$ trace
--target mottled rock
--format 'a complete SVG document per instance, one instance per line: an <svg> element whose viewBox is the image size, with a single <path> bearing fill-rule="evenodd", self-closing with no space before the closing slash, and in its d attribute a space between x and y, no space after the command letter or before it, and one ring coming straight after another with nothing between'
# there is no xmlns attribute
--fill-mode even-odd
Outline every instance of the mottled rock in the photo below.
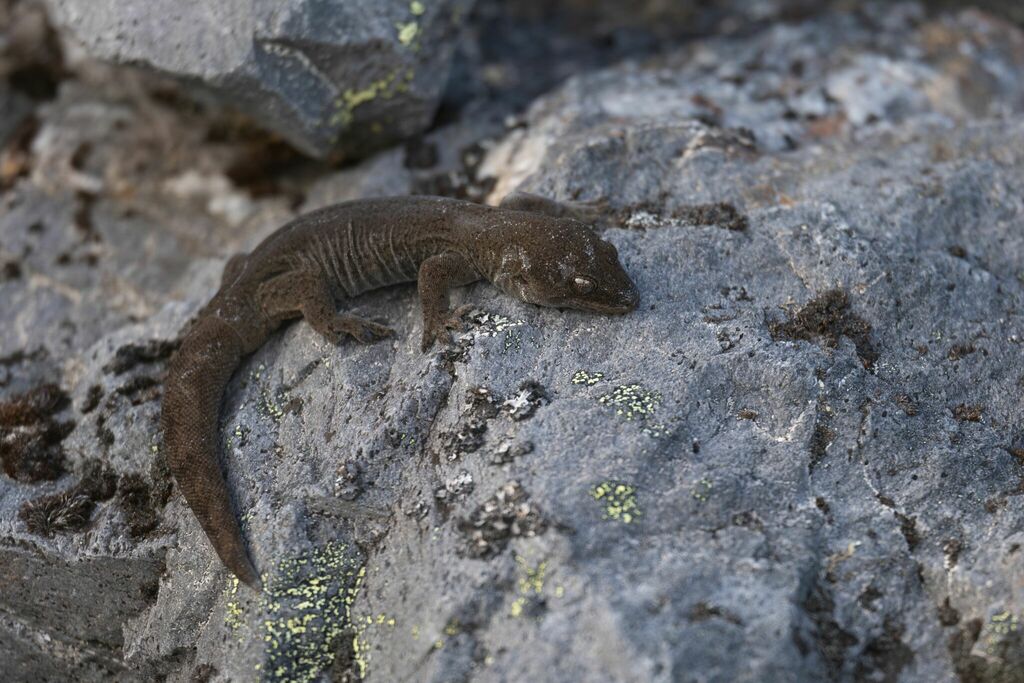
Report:
<svg viewBox="0 0 1024 683"><path fill-rule="evenodd" d="M353 313L388 320L399 336L370 346L327 344L302 322L288 327L245 362L228 391L222 416L225 470L268 592L260 597L229 579L179 495L170 495L159 452L157 387L166 343L211 294L226 248L255 242L293 209L276 196L254 201L242 228L147 181L142 185L158 219L183 205L207 219L216 240L191 240L177 219L138 221L134 235L191 247L180 263L130 267L134 245L110 247L112 272L129 271L146 307L135 319L102 298L108 277L82 275L74 297L55 266L25 258L35 277L0 281L0 295L19 296L18 325L0 332L3 399L49 380L69 393L68 475L52 483L0 482L0 644L22 680L71 671L79 678L278 679L627 681L1020 680L1024 487L1020 352L1024 343L1024 82L1021 32L976 11L930 18L914 4L769 28L742 40L709 39L654 59L580 76L540 101L473 169L473 184L491 175L495 198L518 185L555 197L607 200L604 229L642 293L641 309L617 319L528 306L479 283L453 295L480 308L452 350L419 353L420 316L412 286L391 288L351 301ZM450 130L426 136L438 156L395 150L302 187L308 207L361 193L408 191L429 174L463 170ZM26 502L68 490L87 478L95 458L117 475L117 493L96 502L82 531L35 534L17 514ZM114 174L108 141L94 151L99 188L93 229L105 235L123 199L107 196ZM15 193L42 207L82 199L33 196L39 174L19 181ZM0 217L3 242L31 239L31 220ZM76 335L29 346L35 330L61 330L66 320L84 321ZM51 140L69 134L61 103L52 112ZM204 173L220 173L217 157L204 158ZM99 595L103 618L88 617Z"/></svg>
<svg viewBox="0 0 1024 683"><path fill-rule="evenodd" d="M244 2L113 0L48 0L49 7L59 27L95 58L145 66L193 84L198 93L212 94L217 100L252 117L311 156L358 156L424 130L430 122L446 80L453 39L472 0L375 0L370 2L301 0Z"/></svg>

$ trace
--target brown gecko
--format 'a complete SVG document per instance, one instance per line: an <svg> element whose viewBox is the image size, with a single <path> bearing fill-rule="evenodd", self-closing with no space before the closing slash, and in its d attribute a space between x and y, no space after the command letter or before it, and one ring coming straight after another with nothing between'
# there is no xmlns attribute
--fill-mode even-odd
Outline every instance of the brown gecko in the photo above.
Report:
<svg viewBox="0 0 1024 683"><path fill-rule="evenodd" d="M620 264L615 247L595 235L582 221L595 217L595 204L565 204L519 192L495 207L439 197L403 197L349 201L300 216L270 235L250 253L234 255L225 266L220 289L188 327L168 369L161 419L167 460L178 486L224 564L242 581L258 590L262 582L249 556L218 459L220 405L225 388L243 357L254 352L287 320L302 317L322 336L335 344L348 335L365 344L394 334L388 326L335 310L335 301L388 285L417 280L423 315L422 350L450 340L448 329L462 329L460 320L468 306L449 312L448 291L484 278L511 296L530 303L609 314L625 314L638 305L638 291Z"/></svg>

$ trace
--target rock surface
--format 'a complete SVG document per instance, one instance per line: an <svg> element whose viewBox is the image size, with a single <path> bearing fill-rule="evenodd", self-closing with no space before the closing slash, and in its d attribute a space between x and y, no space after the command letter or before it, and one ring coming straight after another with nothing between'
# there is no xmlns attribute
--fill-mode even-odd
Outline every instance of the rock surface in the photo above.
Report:
<svg viewBox="0 0 1024 683"><path fill-rule="evenodd" d="M429 2L402 0L302 0L210 3L197 0L99 0L46 0L57 23L93 57L122 63L143 65L189 82L240 112L244 112L312 156L358 156L424 130L431 121L445 83L454 39L472 0L433 0Z"/></svg>
<svg viewBox="0 0 1024 683"><path fill-rule="evenodd" d="M0 307L0 386L0 454L23 467L0 479L0 647L16 681L64 677L185 680L552 681L1020 681L1023 662L1024 455L1021 354L1024 341L1024 35L977 11L929 18L914 4L769 27L750 38L700 41L673 53L578 77L536 103L496 144L471 144L492 131L461 123L340 173L306 175L267 194L232 180L238 149L213 144L195 120L166 119L170 132L193 131L182 152L151 133L152 105L67 86L44 110L32 146L33 171L14 182L0 223ZM519 305L482 283L457 294L453 303L478 303L472 328L445 352L419 353L419 310L410 286L380 291L351 302L354 313L388 320L400 336L371 346L327 345L302 323L289 327L244 363L222 413L226 471L269 591L260 597L230 581L164 472L159 452L159 379L178 330L211 293L227 253L254 244L295 211L346 198L430 189L496 199L518 185L559 198L607 199L605 230L643 294L640 311L613 319ZM65 473L27 467L35 457Z"/></svg>

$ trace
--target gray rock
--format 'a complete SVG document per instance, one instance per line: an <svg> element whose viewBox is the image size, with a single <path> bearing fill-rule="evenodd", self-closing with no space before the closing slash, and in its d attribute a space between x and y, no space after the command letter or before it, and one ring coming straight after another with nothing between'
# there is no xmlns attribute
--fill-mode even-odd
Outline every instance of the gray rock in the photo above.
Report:
<svg viewBox="0 0 1024 683"><path fill-rule="evenodd" d="M156 449L159 403L144 378L160 378L162 346L211 293L223 248L267 234L283 211L273 199L255 202L240 230L211 215L220 243L191 243L161 211L135 227L141 243L176 236L199 265L167 267L146 291L154 313L140 321L106 312L107 327L52 347L50 367L9 359L7 396L45 378L63 383L72 404L54 418L76 421L62 445L70 474L53 482L27 483L0 476L0 568L0 643L25 681L72 670L81 679L123 678L422 681L616 681L1021 680L1020 569L1024 468L1020 356L1024 335L1024 137L1021 32L976 12L926 19L915 5L893 9L773 28L742 41L709 40L664 57L580 77L538 102L473 173L494 175L496 197L518 184L557 197L607 198L606 232L643 294L641 310L620 319L534 308L475 284L453 298L480 308L453 349L424 356L418 351L419 313L412 287L391 288L352 301L353 313L389 320L399 338L368 346L326 344L302 323L291 326L246 361L231 386L223 411L224 462L258 566L270 576L268 594L257 596L227 579L193 517L168 487ZM104 462L118 476L117 493L96 503L87 528L45 536L30 531L19 512L25 502L79 485L90 461ZM82 297L51 305L53 269L40 261L37 277L0 283L38 322L0 333L0 348L13 355L34 332L104 307L96 274L76 281ZM395 192L418 182L391 152L309 186L310 207L352 192ZM3 216L3 240L29 239L28 226ZM152 205L182 206L173 194L151 190ZM109 596L103 618L86 619L98 595ZM42 600L64 587L64 603ZM27 197L39 177L17 186ZM93 215L102 232L110 213Z"/></svg>
<svg viewBox="0 0 1024 683"><path fill-rule="evenodd" d="M359 156L419 132L430 123L444 85L454 37L472 0L359 2L306 0L231 2L106 0L99 2L72 0L47 0L56 23L93 57L122 63L143 65L176 77L253 118L311 156Z"/></svg>

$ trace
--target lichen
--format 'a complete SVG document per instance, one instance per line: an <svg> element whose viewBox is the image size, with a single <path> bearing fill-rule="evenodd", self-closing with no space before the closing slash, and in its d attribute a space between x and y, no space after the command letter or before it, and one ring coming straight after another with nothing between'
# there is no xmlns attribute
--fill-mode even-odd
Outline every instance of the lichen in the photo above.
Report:
<svg viewBox="0 0 1024 683"><path fill-rule="evenodd" d="M244 612L238 599L238 593L240 582L238 578L232 575L228 579L227 585L224 592L225 598L225 609L224 624L233 631L240 629L244 623L243 617Z"/></svg>
<svg viewBox="0 0 1024 683"><path fill-rule="evenodd" d="M264 577L266 591L260 596L257 607L260 618L254 621L256 631L264 644L264 661L255 667L262 677L270 681L303 682L319 680L320 674L333 664L340 640L356 626L353 638L354 660L361 676L365 677L369 660L364 641L360 640L363 630L358 628L352 614L352 606L361 588L365 575L365 567L360 567L353 553L342 544L330 543L325 546L279 562L271 579ZM236 632L247 628L244 610L239 601L237 579L231 579L225 589L225 626ZM239 633L239 640L244 642L246 633Z"/></svg>
<svg viewBox="0 0 1024 683"><path fill-rule="evenodd" d="M420 27L418 23L413 21L395 24L398 32L398 39L401 44L408 47L415 41L420 31Z"/></svg>
<svg viewBox="0 0 1024 683"><path fill-rule="evenodd" d="M652 418L658 410L662 398L659 392L649 390L640 384L618 385L611 391L597 398L599 404L613 408L616 415L628 421L638 422L643 433L653 437L659 437L669 433L666 425L653 422ZM604 377L602 373L589 373L581 369L574 374L572 380L574 384L590 386L595 384Z"/></svg>
<svg viewBox="0 0 1024 683"><path fill-rule="evenodd" d="M635 486L620 481L608 480L598 484L590 490L591 497L603 506L602 519L618 521L625 524L630 524L637 520L642 514L637 501L637 490Z"/></svg>
<svg viewBox="0 0 1024 683"><path fill-rule="evenodd" d="M661 394L646 389L640 384L618 385L613 391L598 398L599 403L613 407L616 414L627 420L643 420L651 416L656 412L661 400Z"/></svg>
<svg viewBox="0 0 1024 683"><path fill-rule="evenodd" d="M706 502L710 497L713 487L713 481L706 477L703 477L695 483L692 489L691 494L693 498L700 502Z"/></svg>
<svg viewBox="0 0 1024 683"><path fill-rule="evenodd" d="M380 79L376 80L361 88L348 88L334 101L335 112L329 121L330 125L339 127L343 129L349 127L354 120L356 109L365 104L378 98L389 99L399 93L406 92L416 73L411 69L407 69L404 73L396 69ZM404 35L408 36L410 43L416 36L418 29L413 21L413 29L410 35L410 29L406 27L403 35L403 25L399 25L399 40Z"/></svg>
<svg viewBox="0 0 1024 683"><path fill-rule="evenodd" d="M519 618L528 613L531 604L539 602L543 594L549 565L547 561L542 561L533 566L525 557L517 554L514 558L519 572L517 583L518 594L511 604L509 611L510 617Z"/></svg>
<svg viewBox="0 0 1024 683"><path fill-rule="evenodd" d="M1018 616L1007 610L991 615L985 630L984 637L986 652L989 656L997 657L1001 656L1004 642L1020 630L1020 621Z"/></svg>
<svg viewBox="0 0 1024 683"><path fill-rule="evenodd" d="M585 370L578 370L573 376L571 380L573 384L579 384L591 386L601 381L604 377L604 373L600 372L594 372L592 373Z"/></svg>

